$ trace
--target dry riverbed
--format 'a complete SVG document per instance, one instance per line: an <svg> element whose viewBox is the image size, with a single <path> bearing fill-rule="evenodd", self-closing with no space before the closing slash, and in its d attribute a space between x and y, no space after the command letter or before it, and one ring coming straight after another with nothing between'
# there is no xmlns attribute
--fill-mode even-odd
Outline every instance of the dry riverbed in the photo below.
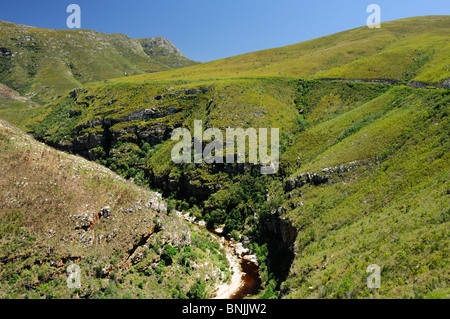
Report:
<svg viewBox="0 0 450 319"><path fill-rule="evenodd" d="M229 262L232 274L230 283L225 283L218 285L215 299L228 299L236 293L240 289L243 284L242 278L244 274L240 264L240 259L236 255L233 249L230 245L224 245L223 240L221 240L221 246L225 249L227 258Z"/></svg>
<svg viewBox="0 0 450 319"><path fill-rule="evenodd" d="M216 295L213 299L229 299L234 297L244 287L245 283L244 279L246 275L242 268L242 260L254 264L257 268L258 263L256 256L250 255L248 250L243 247L241 243L237 243L231 240L226 240L222 235L223 229L219 228L214 230L209 230L213 233L217 235L221 246L226 252L226 257L230 265L231 277L231 281L228 283L223 283L216 286ZM176 211L178 216L190 222L206 228L205 221L196 222L194 217L190 217L188 213L184 214L182 212ZM259 281L259 276L257 276L257 277Z"/></svg>

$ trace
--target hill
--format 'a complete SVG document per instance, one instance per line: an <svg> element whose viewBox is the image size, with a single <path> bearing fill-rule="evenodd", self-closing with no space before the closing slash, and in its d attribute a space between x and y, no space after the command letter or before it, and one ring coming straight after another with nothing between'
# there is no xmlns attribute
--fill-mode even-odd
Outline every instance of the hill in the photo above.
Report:
<svg viewBox="0 0 450 319"><path fill-rule="evenodd" d="M148 56L159 61L170 69L180 68L188 66L198 64L193 61L188 59L171 41L162 37L154 37L150 38L136 39L141 44L144 51Z"/></svg>
<svg viewBox="0 0 450 319"><path fill-rule="evenodd" d="M37 137L56 147L83 155L107 166L140 184L161 190L166 197L176 197L175 205L180 209L192 208L211 225L226 225L227 231L237 230L259 257L271 265L266 284L270 286L270 278L274 279L273 290L281 289L281 297L392 297L445 296L448 244L446 232L449 220L448 177L449 157L448 89L439 90L421 89L375 83L306 81L266 78L210 81L199 84L113 84L97 87L87 87L55 102L37 117L42 119L33 129ZM210 127L279 127L281 131L281 155L280 170L276 177L259 176L259 169L246 165L175 165L170 158L170 151L174 144L169 133L178 126L192 128L193 119L201 119ZM366 289L363 279L367 266L372 263L383 264L382 277L389 283L384 290L375 292Z"/></svg>
<svg viewBox="0 0 450 319"><path fill-rule="evenodd" d="M210 227L222 226L227 233L241 240L250 251L258 256L262 285L258 298L448 298L449 200L449 166L450 129L448 119L449 92L448 84L449 16L411 18L383 23L381 29L360 28L282 48L267 50L175 70L126 77L85 85L70 91L46 105L15 113L0 111L40 140L57 148L83 156L99 163L142 186L160 191L172 206L205 220ZM224 131L227 127L280 128L280 168L276 175L261 175L257 164L173 164L170 151L176 142L169 139L174 128L185 127L192 130L194 120L202 120L205 128L214 127ZM380 265L382 286L379 290L366 288L367 267L372 264Z"/></svg>
<svg viewBox="0 0 450 319"><path fill-rule="evenodd" d="M60 152L40 143L0 119L0 156L2 164L0 171L0 298L182 298L193 297L194 290L200 293L194 297L213 297L216 284L229 277L228 265L223 249L219 247L219 242L204 229L188 224L174 213L168 213L166 203L159 194L140 188L103 167L79 157ZM67 289L67 268L73 262L81 268L81 288ZM203 290L196 288L200 279Z"/></svg>
<svg viewBox="0 0 450 319"><path fill-rule="evenodd" d="M300 232L294 244L295 258L281 289L287 298L425 298L448 298L449 294L447 277L449 244L448 233L450 218L449 149L450 145L448 107L450 98L448 90L438 91L395 87L374 99L316 123L316 115L323 116L323 104L333 100L329 106L334 110L336 94L332 93L316 103L307 97L321 92L316 85L305 96L314 110L309 109L306 118L312 125L298 136L283 159L290 174L284 180L283 190L271 196L284 196L282 207L283 216L291 221ZM371 263L381 266L381 289L368 289L364 280L368 276L366 269Z"/></svg>
<svg viewBox="0 0 450 319"><path fill-rule="evenodd" d="M407 84L411 82L421 82L438 86L449 86L450 71L447 58L450 54L450 16L427 16L410 18L387 22L383 22L381 29L370 29L366 26L292 45L250 53L206 63L186 69L175 70L148 75L141 75L119 80L133 82L137 81L183 79L188 80L246 77L291 77L307 79L338 79L371 81L375 80Z"/></svg>
<svg viewBox="0 0 450 319"><path fill-rule="evenodd" d="M68 90L78 87L88 82L99 81L109 78L159 71L196 64L181 54L169 40L158 37L156 41L135 40L123 34L108 34L87 30L53 30L33 27L0 21L0 82L39 103L45 103Z"/></svg>

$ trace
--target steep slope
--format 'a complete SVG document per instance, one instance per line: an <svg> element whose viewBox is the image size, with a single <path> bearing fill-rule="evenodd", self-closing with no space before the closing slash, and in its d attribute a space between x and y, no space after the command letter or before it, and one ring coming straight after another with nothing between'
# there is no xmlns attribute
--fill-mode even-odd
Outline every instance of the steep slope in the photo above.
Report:
<svg viewBox="0 0 450 319"><path fill-rule="evenodd" d="M87 87L57 101L43 110L39 118L44 119L33 129L38 137L55 146L95 159L138 183L161 189L165 195L178 198L173 204L180 209L190 209L213 226L224 225L228 232L238 231L249 245L262 261L261 272L266 274L265 291L260 296L271 297L279 288L283 297L394 297L447 296L444 278L449 266L446 260L448 252L448 202L449 133L448 117L449 91L412 88L375 83L353 83L266 78L213 81L178 85L174 83L126 84ZM277 176L262 177L252 165L175 165L170 158L170 151L174 144L169 133L178 126L192 128L193 119L202 119L208 127L279 127L281 131L281 167ZM365 270L370 263L383 265L382 276L389 283L384 290L374 291L365 288ZM437 248L429 248L428 238L435 238ZM414 259L395 257L402 251ZM384 248L371 247L381 241Z"/></svg>
<svg viewBox="0 0 450 319"><path fill-rule="evenodd" d="M173 44L167 45L153 45L160 50L154 50L151 55L147 54L140 42L122 34L108 34L87 30L55 30L38 28L0 21L0 82L40 103L48 102L53 98L67 90L80 86L84 83L135 74L159 71L196 64L194 62L178 54L167 54L174 48Z"/></svg>
<svg viewBox="0 0 450 319"><path fill-rule="evenodd" d="M448 265L450 212L450 156L450 127L448 119L449 91L433 91L396 87L377 98L312 126L299 135L289 151L285 153L285 164L293 173L285 178L284 190L272 195L287 198L282 205L282 216L289 219L300 232L293 246L295 257L286 282L282 286L283 296L290 298L368 298L449 298ZM365 280L369 275L365 270L371 264L377 264L381 269L381 289L368 289ZM319 103L310 103L310 110L319 107Z"/></svg>
<svg viewBox="0 0 450 319"><path fill-rule="evenodd" d="M215 283L228 278L227 262L217 240L204 230L187 224L174 213L170 213L160 195L138 187L101 166L78 157L57 151L34 140L17 129L0 120L0 197L0 298L164 298L209 297L214 295ZM81 267L81 288L67 289L67 267L73 263Z"/></svg>
<svg viewBox="0 0 450 319"><path fill-rule="evenodd" d="M260 298L314 298L448 298L449 157L448 88L448 42L449 16L413 18L384 23L379 31L361 28L287 47L263 51L172 71L128 77L80 87L33 111L33 119L17 119L41 140L56 147L95 160L141 185L159 189L169 198L169 205L204 219L210 227L221 226L232 236L239 239L258 257L263 284ZM170 152L175 143L169 137L176 127L186 127L192 131L194 120L202 120L205 127L216 127L223 131L228 127L280 128L280 169L276 175L261 177L258 165L242 164L173 164ZM366 270L371 263L381 267L382 288L378 290L367 289Z"/></svg>
<svg viewBox="0 0 450 319"><path fill-rule="evenodd" d="M165 38L161 37L153 37L151 38L137 39L141 44L145 53L152 58L160 62L165 65L170 69L179 68L194 65L199 63L188 59L172 42Z"/></svg>
<svg viewBox="0 0 450 319"><path fill-rule="evenodd" d="M383 22L380 29L359 28L288 46L255 52L206 63L186 69L176 70L148 75L141 75L122 79L117 81L141 81L161 79L201 79L274 76L281 77L294 77L308 79L380 80L399 82L404 84L414 81L449 87L450 72L448 58L450 54L450 16L427 16L404 19L388 22Z"/></svg>
<svg viewBox="0 0 450 319"><path fill-rule="evenodd" d="M207 198L217 187L216 170L233 170L232 166L224 165L206 166L201 169L202 173L197 176L195 165L180 167L171 161L170 150L176 142L171 139L171 132L178 127L193 128L194 120L202 120L205 127L216 127L224 131L226 127L279 127L283 125L285 135L294 134L298 127L298 116L294 100L297 93L298 80L282 79L254 79L250 80L230 80L183 84L172 83L118 84L98 85L75 90L38 111L31 127L37 138L58 148L81 155L109 166L128 177L134 177L137 182L148 184L165 192L172 192L179 188L183 190L179 193L187 199L192 196L198 200Z"/></svg>
<svg viewBox="0 0 450 319"><path fill-rule="evenodd" d="M17 92L6 86L0 83L0 118L9 121L13 121L16 123L20 123L21 128L26 128L26 124L29 119L33 117L34 112L39 110L35 107L39 105L28 98L22 96Z"/></svg>

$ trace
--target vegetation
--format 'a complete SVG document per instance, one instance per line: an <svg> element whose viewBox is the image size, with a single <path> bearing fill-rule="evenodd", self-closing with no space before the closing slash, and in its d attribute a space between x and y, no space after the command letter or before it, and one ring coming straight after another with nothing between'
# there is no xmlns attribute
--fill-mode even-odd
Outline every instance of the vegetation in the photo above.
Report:
<svg viewBox="0 0 450 319"><path fill-rule="evenodd" d="M449 200L449 133L448 110L449 100L448 39L450 21L448 15L405 19L384 23L381 29L360 28L286 47L262 51L176 70L131 76L85 85L65 93L50 103L29 110L22 104L2 104L0 115L30 132L40 141L98 162L137 184L161 192L168 201L166 214L157 215L162 221L153 224L177 225L178 235L170 235L172 242L164 240L162 235L153 236L137 262L125 270L108 273L109 282L100 280L106 264L117 264L94 256L87 270L96 274L90 286L101 283L89 297L144 297L203 298L211 296L215 280L228 280L228 265L218 243L190 225L190 245L174 242L188 231L170 211L177 209L204 220L209 227L221 227L258 256L263 287L257 298L448 298ZM204 127L280 128L280 168L276 175L262 176L256 164L174 164L170 157L172 146L171 133L177 126L192 129L194 120L202 120ZM34 232L20 232L27 224L26 210L12 204L4 213L1 230L5 255L10 260L40 237ZM44 263L32 274L16 269L32 269L11 261L1 275L8 288L20 280L23 288L36 275L43 280L52 274L53 265ZM133 198L132 186L114 188L108 196L95 178L90 182L73 186L95 193L96 203L108 203L109 198ZM372 263L381 267L381 289L367 289L367 268ZM49 217L61 210L57 202L77 206L89 200L65 195L41 214ZM10 142L5 144L5 162L21 168L24 151L7 152ZM48 198L49 188L61 197L59 188L46 184L39 194L24 202L31 206L37 198ZM140 232L127 239L132 250L146 241L146 232ZM219 268L220 272L209 272L206 265L200 279L193 279L198 267L207 261ZM54 281L47 281L37 296L52 295ZM112 256L116 250L121 260L125 251L116 248L100 256ZM15 175L5 189L23 181ZM13 240L18 236L24 239L19 243ZM180 282L180 273L188 275Z"/></svg>
<svg viewBox="0 0 450 319"><path fill-rule="evenodd" d="M132 76L114 80L122 82L134 82L155 80L206 79L250 77L291 77L307 79L387 80L405 84L411 81L418 81L438 84L449 78L450 72L448 65L448 59L450 47L448 43L450 16L426 16L410 18L387 22L383 22L383 27L379 29L370 29L365 26L293 45L250 53L210 62L187 68L162 72Z"/></svg>
<svg viewBox="0 0 450 319"><path fill-rule="evenodd" d="M282 288L290 298L306 297L335 298L365 298L369 297L420 298L428 295L448 297L448 284L444 278L448 267L448 214L449 210L448 187L449 143L447 114L449 97L449 90L437 92L399 87L393 89L384 95L345 114L332 119L327 127L333 127L350 115L354 124L336 133L336 141L330 133L328 144L317 144L316 149L301 157L302 166L291 176L297 176L304 172L313 172L328 176L329 182L318 186L307 184L288 192L290 199L283 204L290 219L302 230L295 243L296 257ZM362 279L367 278L366 267L374 263L382 267L381 277L384 284L380 290L369 290ZM381 109L362 118L365 107ZM432 244L424 238L435 238ZM435 244L438 249L430 248Z"/></svg>
<svg viewBox="0 0 450 319"><path fill-rule="evenodd" d="M87 30L53 30L20 25L0 20L0 37L1 41L0 56L0 82L31 98L38 103L47 103L68 90L78 87L87 82L102 81L111 78L165 70L197 64L183 56L164 54L164 47L158 47L158 54L147 55L139 40L134 40L123 34L108 34Z"/></svg>
<svg viewBox="0 0 450 319"><path fill-rule="evenodd" d="M101 166L78 157L57 151L39 143L0 120L0 157L2 164L0 171L0 188L2 198L0 208L0 298L187 298L190 292L202 293L201 297L213 296L216 283L227 280L228 264L217 239L205 230L193 225L188 225L172 214L167 214L164 203L156 194L128 182ZM81 270L81 288L67 289L66 267L72 263L79 265ZM204 280L200 291L197 287L197 278ZM108 207L108 215L97 215Z"/></svg>

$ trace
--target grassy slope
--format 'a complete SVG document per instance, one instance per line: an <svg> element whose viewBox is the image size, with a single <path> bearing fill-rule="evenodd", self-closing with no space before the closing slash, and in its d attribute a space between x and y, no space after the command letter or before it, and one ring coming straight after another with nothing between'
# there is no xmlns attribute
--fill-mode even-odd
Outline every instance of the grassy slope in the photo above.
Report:
<svg viewBox="0 0 450 319"><path fill-rule="evenodd" d="M235 126L267 127L274 126L287 125L287 130L292 131L296 128L294 124L295 118L295 107L293 100L296 94L296 81L287 79L241 79L186 83L180 82L124 83L90 86L78 94L76 101L66 96L61 98L53 103L39 109L39 116L40 120L51 114L42 124L54 121L47 125L53 125L54 129L48 132L49 137L55 140L63 136L63 132L58 132L60 124L51 116L57 116L61 111L55 110L65 102L71 103L70 110L82 113L72 118L73 126L100 119L117 119L142 109L152 109L161 110L169 106L176 107L182 114L176 113L170 116L179 124L192 125L194 119L202 119L208 122L208 126L223 128L228 125ZM147 121L132 123L127 122L116 124L112 129L129 125L151 124L155 121ZM201 92L191 94L184 93L188 90L197 90ZM207 112L206 107L212 100L214 105ZM153 97L165 95L162 100ZM290 104L290 108L284 107Z"/></svg>
<svg viewBox="0 0 450 319"><path fill-rule="evenodd" d="M381 84L313 81L301 81L292 77L396 80L405 83L413 80L436 83L448 78L448 16L414 18L384 23L379 31L361 28L283 48L262 51L182 69L117 79L107 83L89 85L76 100L66 96L45 107L39 109L35 129L40 137L54 143L84 134L98 133L101 127L88 128L81 132L74 132L71 128L90 120L123 116L139 109L177 105L182 111L162 119L133 122L123 122L111 127L127 144L112 148L110 158L104 160L105 165L113 165L125 176L130 170L123 165L152 171L158 175L169 174L168 180L174 180L182 174L187 174L192 182L201 185L220 185L220 197L225 199L239 180L210 172L208 167L179 167L172 164L169 155L173 142L168 141L142 154L142 141L132 129L144 130L155 124L164 128L176 125L191 126L194 119L202 119L217 127L238 125L281 128L283 182L307 172L329 175L330 183L317 186L306 185L291 192L274 186L269 191L286 210L285 214L300 230L295 249L296 255L286 282L282 286L283 297L448 297L448 170L449 166L448 149L448 90L427 90ZM382 266L382 290L370 291L365 288L366 268L371 262ZM189 100L182 94L159 100L151 99L157 94L177 92L192 88L209 90ZM336 166L353 168L348 173L326 173L321 170ZM79 116L68 117L70 109L82 112ZM212 97L214 104L206 109ZM254 209L250 200L246 205Z"/></svg>
<svg viewBox="0 0 450 319"><path fill-rule="evenodd" d="M116 81L141 81L161 79L207 79L220 78L273 76L321 79L326 78L361 79L365 80L376 79L406 82L413 80L429 83L439 83L449 77L448 58L450 51L449 37L450 33L450 16L428 16L404 19L383 23L380 29L359 28L288 46L255 52L206 63L197 66L153 74L119 79Z"/></svg>
<svg viewBox="0 0 450 319"><path fill-rule="evenodd" d="M124 180L104 167L74 156L54 150L36 141L5 122L0 121L0 156L2 164L0 171L0 192L2 197L0 211L0 298L7 298L160 298L185 297L199 274L203 281L207 275L209 279L204 296L212 296L214 283L218 278L220 264L225 270L227 262L217 240L204 230L186 224L175 215L166 213L164 204L155 194ZM67 289L65 269L72 261L82 268L82 289ZM101 217L91 230L76 229L85 214L88 218L106 206L110 206L111 218ZM165 257L163 249L168 244L176 247L175 254L171 257L173 264L162 265L160 259ZM150 236L145 245L140 240L146 236ZM150 199L154 202L152 207L145 206ZM227 277L226 271L222 275L225 281Z"/></svg>
<svg viewBox="0 0 450 319"><path fill-rule="evenodd" d="M324 174L323 168L359 166L347 173L330 174L331 185L311 186L307 185L288 193L272 190L286 210L286 215L300 231L296 244L296 256L288 277L282 288L287 297L447 297L448 247L448 168L449 128L447 115L449 98L448 90L431 90L366 83L314 82L276 79L235 79L173 86L170 92L194 88L201 89L207 84L210 90L193 100L174 99L146 107L164 106L179 102L183 111L163 120L160 125L180 123L189 128L194 119L201 119L217 127L249 124L262 127L276 126L281 128L283 145L287 145L281 160L286 180L306 172ZM168 173L175 181L180 174L189 174L192 183L205 186L222 184L221 197L234 183L224 175L216 175L206 167L179 168L170 161L170 149L173 144L170 140L145 155L143 166L140 158L134 159L141 152L141 140L135 136L128 144L113 149L107 163L113 163L123 172L121 164L150 170L160 176ZM50 106L51 115L39 127L50 129L42 132L54 142L72 132L69 128L93 119L92 109L102 118L96 106L104 105L114 92L116 99L130 102L135 107L116 110L121 116L143 107L138 101L147 98L149 91L154 90L151 95L162 92L155 84L115 84L90 88L79 97L81 102L85 96L96 96L94 104L87 108L81 107L82 115L71 119L74 123L70 125L57 117L60 112ZM383 289L375 292L365 289L365 269L371 262L382 266ZM122 122L110 128L114 131L138 125L142 129L155 122L139 121L135 122ZM206 106L212 97L216 104L206 113ZM299 109L303 110L300 124L297 117ZM280 117L280 110L288 112ZM88 128L85 133L92 132L94 128ZM131 138L124 133L124 139Z"/></svg>
<svg viewBox="0 0 450 319"><path fill-rule="evenodd" d="M287 215L301 231L296 242L296 257L284 286L290 298L320 297L333 298L374 297L395 298L412 297L449 298L448 282L449 224L449 181L450 147L448 113L449 96L448 91L436 92L398 87L377 98L350 111L316 125L299 136L292 153L301 155L302 164L291 176L307 172L329 175L329 183L318 186L305 185L292 191L290 199L283 204L287 209ZM369 264L378 264L382 269L382 289L373 291L365 287L366 269ZM322 170L334 167L351 168L347 171L329 173ZM319 132L329 132L324 139L310 139Z"/></svg>
<svg viewBox="0 0 450 319"><path fill-rule="evenodd" d="M102 80L114 77L166 70L176 67L185 66L193 64L191 60L174 56L150 56L145 53L139 41L134 40L123 34L104 34L99 32L87 30L56 30L37 28L0 21L0 31L1 47L4 53L0 55L0 81L24 95L30 96L37 102L48 102L58 95L68 90L79 86L83 83Z"/></svg>
<svg viewBox="0 0 450 319"><path fill-rule="evenodd" d="M35 107L38 105L26 98L22 97L15 91L0 83L0 118L1 118L7 121L13 121L19 125L21 125L21 128L25 128L27 120L33 117L34 113L39 109Z"/></svg>

